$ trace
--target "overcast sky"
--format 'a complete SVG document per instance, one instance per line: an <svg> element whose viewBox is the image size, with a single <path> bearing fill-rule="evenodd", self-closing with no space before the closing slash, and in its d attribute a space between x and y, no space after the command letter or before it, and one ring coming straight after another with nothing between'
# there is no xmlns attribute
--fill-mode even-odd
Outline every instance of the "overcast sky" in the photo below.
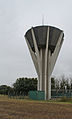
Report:
<svg viewBox="0 0 72 119"><path fill-rule="evenodd" d="M52 75L59 76L64 74L67 75L71 75L72 73L72 0L0 0L0 85L4 84L11 85L15 82L17 78L22 77L37 77L37 75L28 49L27 45L25 41L24 35L25 33L30 27L38 25L42 25L42 16L44 16L44 24L47 25L55 26L63 30L65 35L63 44L57 60L54 70Z"/></svg>

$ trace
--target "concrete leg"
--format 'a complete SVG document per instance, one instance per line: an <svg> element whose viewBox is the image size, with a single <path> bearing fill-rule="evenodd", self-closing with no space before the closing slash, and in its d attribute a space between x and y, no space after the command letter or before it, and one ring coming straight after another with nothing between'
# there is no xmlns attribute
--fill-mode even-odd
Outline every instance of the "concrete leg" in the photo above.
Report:
<svg viewBox="0 0 72 119"><path fill-rule="evenodd" d="M40 48L40 50L37 45L37 40L36 42L35 34L33 28L31 30L33 41L35 52L33 52L30 45L28 41L26 39L27 43L27 44L29 48L30 53L34 63L34 65L36 69L36 71L38 75L38 85L37 89L41 91L45 91L45 100L47 100L51 99L51 79L50 77L54 67L56 61L62 44L62 41L63 33L61 33L57 44L55 50L53 54L51 54L51 52L48 47L49 41L49 26L48 28L47 35L46 44L46 48L42 49L44 48Z"/></svg>

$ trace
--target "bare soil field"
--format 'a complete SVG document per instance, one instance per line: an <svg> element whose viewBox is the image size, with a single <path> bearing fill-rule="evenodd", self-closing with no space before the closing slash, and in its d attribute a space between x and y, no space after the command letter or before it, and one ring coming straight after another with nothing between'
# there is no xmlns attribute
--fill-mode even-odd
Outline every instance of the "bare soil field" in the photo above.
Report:
<svg viewBox="0 0 72 119"><path fill-rule="evenodd" d="M36 101L21 100L15 99L9 99L3 96L2 98L0 95L0 119L72 119L72 104L61 104L44 102Z"/></svg>

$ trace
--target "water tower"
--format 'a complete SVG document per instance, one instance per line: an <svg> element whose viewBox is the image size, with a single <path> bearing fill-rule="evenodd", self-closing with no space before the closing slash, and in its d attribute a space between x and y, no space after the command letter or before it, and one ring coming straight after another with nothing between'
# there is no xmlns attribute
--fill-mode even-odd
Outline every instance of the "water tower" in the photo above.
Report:
<svg viewBox="0 0 72 119"><path fill-rule="evenodd" d="M51 99L51 78L50 78L55 64L60 50L63 42L64 36L64 35L63 31L55 27L49 26L35 26L37 27L33 27L26 32L25 36L28 47L32 58L34 63L34 65L36 69L36 71L38 75L38 90L41 91L45 91L45 100L47 100Z"/></svg>

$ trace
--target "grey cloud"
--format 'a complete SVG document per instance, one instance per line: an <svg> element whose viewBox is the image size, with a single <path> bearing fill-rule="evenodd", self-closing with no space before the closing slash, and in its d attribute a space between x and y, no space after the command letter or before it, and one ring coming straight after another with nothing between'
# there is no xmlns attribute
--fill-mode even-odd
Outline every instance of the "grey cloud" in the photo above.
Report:
<svg viewBox="0 0 72 119"><path fill-rule="evenodd" d="M61 1L55 0L35 0L37 1L31 0L0 0L0 84L5 84L12 85L14 81L15 83L16 78L21 77L37 77L37 75L28 49L25 40L24 35L25 33L30 27L38 25L42 25L42 15L44 15L44 24L54 25L55 26L60 28L64 30L65 35L65 39L62 47L57 61L53 72L53 75L60 75L63 73L68 74L66 73L71 74L72 70L72 47L72 39L71 41L72 35L72 13L71 15L72 7L72 1L60 0Z"/></svg>

